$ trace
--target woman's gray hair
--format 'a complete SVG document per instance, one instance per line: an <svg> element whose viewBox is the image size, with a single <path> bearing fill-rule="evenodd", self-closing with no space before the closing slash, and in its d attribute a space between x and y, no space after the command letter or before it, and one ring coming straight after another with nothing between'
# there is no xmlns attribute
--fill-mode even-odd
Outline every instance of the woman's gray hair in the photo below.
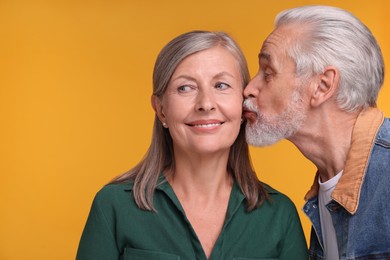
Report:
<svg viewBox="0 0 390 260"><path fill-rule="evenodd" d="M297 37L288 50L288 55L296 62L296 71L298 76L307 76L314 73L322 73L326 66L334 66L340 71L340 78L339 89L336 98L340 108L349 111L354 111L360 108L369 107L375 107L378 94L384 80L384 63L381 50L376 40L371 32L362 22L349 12L335 7L325 6L304 6L284 11L277 15L275 22L275 28L292 25L297 27L303 37Z"/></svg>
<svg viewBox="0 0 390 260"><path fill-rule="evenodd" d="M167 44L161 51L157 58L154 69L153 76L153 94L159 97L161 97L165 91L172 76L175 70L181 61L192 54L218 46L221 46L227 49L237 60L243 83L250 81L250 77L247 71L247 64L244 56L238 46L229 35L224 32L196 31L191 32L180 35Z"/></svg>
<svg viewBox="0 0 390 260"><path fill-rule="evenodd" d="M185 58L195 53L215 47L220 46L229 51L235 58L241 75L242 87L245 88L250 78L246 60L237 43L227 34L223 32L193 31L178 36L168 43L161 51L157 58L154 69L153 78L153 95L159 98L162 98L177 67ZM111 183L121 183L129 181L133 183L133 194L136 204L142 209L154 211L153 200L153 195L158 182L159 177L164 170L169 173L174 172L175 166L175 160L173 148L173 142L168 129L164 128L157 116L155 116L151 144L143 159L133 168L127 172L115 178ZM248 145L245 139L245 121L241 126L240 131L237 138L231 147L228 160L227 170L234 178L246 198L247 210L252 210L264 202L268 195L259 180L251 164Z"/></svg>

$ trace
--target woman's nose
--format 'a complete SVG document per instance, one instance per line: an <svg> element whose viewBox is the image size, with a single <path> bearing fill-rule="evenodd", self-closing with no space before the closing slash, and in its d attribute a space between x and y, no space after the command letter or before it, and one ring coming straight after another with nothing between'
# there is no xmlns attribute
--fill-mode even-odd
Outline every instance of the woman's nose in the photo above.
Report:
<svg viewBox="0 0 390 260"><path fill-rule="evenodd" d="M203 90L198 93L197 100L195 108L198 111L211 111L216 109L216 104L214 94L209 90Z"/></svg>

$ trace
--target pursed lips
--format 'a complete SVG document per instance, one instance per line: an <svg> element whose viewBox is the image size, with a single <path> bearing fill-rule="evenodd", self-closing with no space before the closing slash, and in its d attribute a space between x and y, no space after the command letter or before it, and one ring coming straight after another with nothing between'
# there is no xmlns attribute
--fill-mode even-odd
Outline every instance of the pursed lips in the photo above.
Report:
<svg viewBox="0 0 390 260"><path fill-rule="evenodd" d="M257 115L258 114L254 111L248 109L244 107L243 110L243 116L248 120L251 122L252 122L256 121Z"/></svg>

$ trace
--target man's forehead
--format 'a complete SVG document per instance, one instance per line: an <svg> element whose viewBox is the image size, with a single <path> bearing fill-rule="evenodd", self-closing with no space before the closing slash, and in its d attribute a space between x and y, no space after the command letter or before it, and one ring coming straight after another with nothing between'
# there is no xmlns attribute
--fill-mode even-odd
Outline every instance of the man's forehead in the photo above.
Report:
<svg viewBox="0 0 390 260"><path fill-rule="evenodd" d="M291 36L291 32L285 29L276 29L266 38L263 44L263 48L275 48L279 49L281 47L287 45L285 44L291 42L292 38Z"/></svg>
<svg viewBox="0 0 390 260"><path fill-rule="evenodd" d="M261 50L258 56L259 61L275 62L276 56L281 57L287 57L287 48L292 44L293 38L291 30L284 28L280 28L273 31L266 39L263 43Z"/></svg>

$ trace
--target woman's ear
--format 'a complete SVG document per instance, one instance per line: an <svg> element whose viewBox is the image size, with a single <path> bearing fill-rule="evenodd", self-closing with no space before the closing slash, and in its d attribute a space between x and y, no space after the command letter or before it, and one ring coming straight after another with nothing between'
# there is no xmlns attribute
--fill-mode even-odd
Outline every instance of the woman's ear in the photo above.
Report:
<svg viewBox="0 0 390 260"><path fill-rule="evenodd" d="M154 110L157 116L163 125L165 124L166 118L164 113L163 112L163 107L160 98L155 95L152 95L151 98L151 103Z"/></svg>
<svg viewBox="0 0 390 260"><path fill-rule="evenodd" d="M337 89L338 89L339 83L339 73L338 69L332 66L327 66L326 68L325 66L323 73L319 74L319 78L318 82L317 82L311 98L311 105L315 107L319 106L329 99L335 94Z"/></svg>

